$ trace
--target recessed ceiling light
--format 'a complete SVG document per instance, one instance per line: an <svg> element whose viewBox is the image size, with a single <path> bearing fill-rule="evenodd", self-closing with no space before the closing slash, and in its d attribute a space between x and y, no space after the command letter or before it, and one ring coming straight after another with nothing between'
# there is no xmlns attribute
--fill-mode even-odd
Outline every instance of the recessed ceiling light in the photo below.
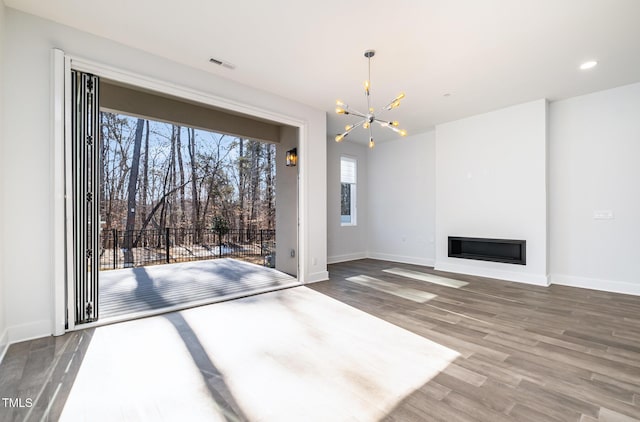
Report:
<svg viewBox="0 0 640 422"><path fill-rule="evenodd" d="M581 69L579 70L586 70L591 69L597 66L598 63L599 62L591 60L593 61L587 61L581 64L579 68Z"/></svg>

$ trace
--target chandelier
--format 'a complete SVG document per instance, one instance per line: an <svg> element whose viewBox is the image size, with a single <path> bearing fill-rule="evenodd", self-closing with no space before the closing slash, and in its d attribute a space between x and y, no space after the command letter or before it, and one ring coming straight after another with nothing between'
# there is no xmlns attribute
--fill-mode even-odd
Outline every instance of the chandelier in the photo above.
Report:
<svg viewBox="0 0 640 422"><path fill-rule="evenodd" d="M369 131L369 147L372 148L375 146L371 127L372 123L376 122L382 127L390 129L402 136L406 136L406 130L398 128L398 121L389 121L380 119L376 117L374 108L371 107L370 92L370 69L371 59L375 54L375 50L365 50L364 55L368 60L368 78L364 83L364 88L367 101L367 108L368 112L366 114L356 110L340 100L336 100L336 114L353 115L363 119L354 124L345 126L345 131L335 137L336 142L341 142L354 129L361 126ZM405 93L401 93L385 106L382 110L391 110L397 108L400 104L401 100L405 97Z"/></svg>

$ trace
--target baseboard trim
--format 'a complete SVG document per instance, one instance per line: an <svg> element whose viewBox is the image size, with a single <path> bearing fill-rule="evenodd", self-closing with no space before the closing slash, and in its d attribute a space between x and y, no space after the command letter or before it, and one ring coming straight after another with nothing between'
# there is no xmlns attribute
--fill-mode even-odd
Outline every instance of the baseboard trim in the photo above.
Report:
<svg viewBox="0 0 640 422"><path fill-rule="evenodd" d="M10 344L26 341L49 336L52 336L52 322L48 320L43 320L34 322L7 327L8 335L8 339Z"/></svg>
<svg viewBox="0 0 640 422"><path fill-rule="evenodd" d="M420 265L424 266L433 267L435 263L435 259L428 258L408 256L389 254L377 252L369 252L367 258L389 261L408 264L416 265Z"/></svg>
<svg viewBox="0 0 640 422"><path fill-rule="evenodd" d="M334 264L344 262L352 261L367 258L368 256L366 252L359 252L357 253L345 254L328 257L327 260L328 264Z"/></svg>
<svg viewBox="0 0 640 422"><path fill-rule="evenodd" d="M551 284L588 289L616 293L626 294L640 296L640 284L618 281L614 281L576 276L572 276L561 274L551 274Z"/></svg>
<svg viewBox="0 0 640 422"><path fill-rule="evenodd" d="M9 345L9 340L8 329L5 329L3 333L0 336L0 363L2 363L4 357L8 349Z"/></svg>
<svg viewBox="0 0 640 422"><path fill-rule="evenodd" d="M537 274L530 274L501 270L495 270L479 268L463 265L458 265L446 263L436 263L435 268L436 270L462 274L484 277L522 283L546 287L549 287L549 280L548 276Z"/></svg>
<svg viewBox="0 0 640 422"><path fill-rule="evenodd" d="M304 282L304 284L314 283L317 282L321 281L325 281L329 279L329 272L327 271L322 271L318 272L309 274L307 278Z"/></svg>
<svg viewBox="0 0 640 422"><path fill-rule="evenodd" d="M7 327L0 337L0 363L1 363L9 347L13 344L25 341L46 337L52 335L51 328L51 321L45 320L39 321Z"/></svg>

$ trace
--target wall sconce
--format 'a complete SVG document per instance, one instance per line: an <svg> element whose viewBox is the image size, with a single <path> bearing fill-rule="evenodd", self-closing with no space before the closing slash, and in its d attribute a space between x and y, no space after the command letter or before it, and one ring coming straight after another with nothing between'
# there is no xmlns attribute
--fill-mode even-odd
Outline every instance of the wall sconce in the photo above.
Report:
<svg viewBox="0 0 640 422"><path fill-rule="evenodd" d="M297 150L298 149L294 148L286 152L286 166L293 167L297 165L297 158L298 160L297 154Z"/></svg>

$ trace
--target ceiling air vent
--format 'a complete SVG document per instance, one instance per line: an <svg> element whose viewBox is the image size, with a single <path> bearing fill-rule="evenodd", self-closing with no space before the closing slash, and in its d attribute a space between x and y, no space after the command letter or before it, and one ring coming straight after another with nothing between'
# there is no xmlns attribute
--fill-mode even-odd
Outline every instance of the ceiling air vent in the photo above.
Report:
<svg viewBox="0 0 640 422"><path fill-rule="evenodd" d="M235 67L236 66L231 63L227 62L215 58L211 58L210 57L209 62L229 69L234 69Z"/></svg>

